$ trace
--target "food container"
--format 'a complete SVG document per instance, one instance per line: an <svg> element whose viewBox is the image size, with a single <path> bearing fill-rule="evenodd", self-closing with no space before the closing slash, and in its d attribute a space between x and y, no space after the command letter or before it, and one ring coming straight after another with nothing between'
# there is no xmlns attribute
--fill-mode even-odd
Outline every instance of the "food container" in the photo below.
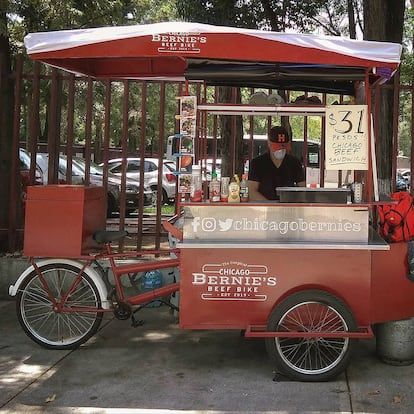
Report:
<svg viewBox="0 0 414 414"><path fill-rule="evenodd" d="M319 188L297 187L280 187L276 189L281 202L292 203L323 203L346 204L350 198L351 192L350 188Z"/></svg>

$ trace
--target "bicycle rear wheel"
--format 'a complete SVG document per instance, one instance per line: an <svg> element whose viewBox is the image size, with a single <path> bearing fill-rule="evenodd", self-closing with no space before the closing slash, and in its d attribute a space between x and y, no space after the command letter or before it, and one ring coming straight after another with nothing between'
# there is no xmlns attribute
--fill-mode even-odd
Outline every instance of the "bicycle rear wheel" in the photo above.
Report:
<svg viewBox="0 0 414 414"><path fill-rule="evenodd" d="M315 290L309 290L295 293L289 296L276 307L271 316L268 323L268 331L285 332L304 332L304 337L293 338L285 337L266 338L266 346L269 356L275 363L281 373L296 381L329 381L345 370L350 360L355 341L345 336L333 338L312 336L305 336L309 333L316 334L320 332L339 333L355 332L358 328L350 310L340 299L326 292Z"/></svg>
<svg viewBox="0 0 414 414"><path fill-rule="evenodd" d="M53 349L73 349L78 347L96 333L101 323L103 314L92 310L101 308L101 300L95 284L87 274L82 273L79 283L73 288L63 305L65 312L56 310L37 273L33 270L24 281L17 296L16 308L19 321L25 332L33 341L46 348ZM80 269L74 266L57 262L40 267L41 274L56 302L60 302L68 292L79 273ZM69 311L75 307L78 311ZM85 307L85 311L80 310Z"/></svg>

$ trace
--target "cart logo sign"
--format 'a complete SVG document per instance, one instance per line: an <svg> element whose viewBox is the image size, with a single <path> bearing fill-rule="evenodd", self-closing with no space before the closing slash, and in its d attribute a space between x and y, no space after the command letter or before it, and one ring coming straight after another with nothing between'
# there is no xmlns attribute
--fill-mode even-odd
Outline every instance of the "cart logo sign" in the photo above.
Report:
<svg viewBox="0 0 414 414"><path fill-rule="evenodd" d="M304 242L337 242L368 243L369 213L367 206L348 205L331 207L327 206L294 206L287 203L282 203L269 207L246 204L231 208L224 208L218 205L203 205L184 206L184 221L183 232L185 241L217 241L242 240L251 242L260 241L271 241L276 243L281 241Z"/></svg>
<svg viewBox="0 0 414 414"><path fill-rule="evenodd" d="M267 231L276 232L284 235L293 232L354 232L359 233L362 228L361 223L354 223L344 220L339 220L335 222L320 222L308 221L302 218L290 221L283 220L279 221L275 220L270 221L246 218L242 217L236 220L229 218L224 220L213 217L193 217L192 226L195 234L200 227L203 232L211 232L243 231Z"/></svg>
<svg viewBox="0 0 414 414"><path fill-rule="evenodd" d="M179 52L184 52L189 53L196 54L200 53L200 45L207 43L207 38L199 33L178 33L170 32L172 33L160 34L152 34L152 42L157 43L158 45L158 52L164 53Z"/></svg>
<svg viewBox="0 0 414 414"><path fill-rule="evenodd" d="M211 301L227 300L236 301L266 301L267 295L263 292L265 288L277 285L277 277L269 275L267 266L263 265L256 265L233 261L228 262L203 264L201 272L197 273L192 273L192 285L202 289L201 299Z"/></svg>

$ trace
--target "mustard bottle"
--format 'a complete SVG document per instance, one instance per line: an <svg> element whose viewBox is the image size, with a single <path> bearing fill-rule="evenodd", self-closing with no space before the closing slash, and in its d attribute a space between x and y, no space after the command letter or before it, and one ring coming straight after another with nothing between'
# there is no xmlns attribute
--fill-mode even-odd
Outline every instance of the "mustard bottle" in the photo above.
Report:
<svg viewBox="0 0 414 414"><path fill-rule="evenodd" d="M240 201L240 187L237 181L238 177L235 174L229 185L229 191L228 202L231 203L239 203Z"/></svg>

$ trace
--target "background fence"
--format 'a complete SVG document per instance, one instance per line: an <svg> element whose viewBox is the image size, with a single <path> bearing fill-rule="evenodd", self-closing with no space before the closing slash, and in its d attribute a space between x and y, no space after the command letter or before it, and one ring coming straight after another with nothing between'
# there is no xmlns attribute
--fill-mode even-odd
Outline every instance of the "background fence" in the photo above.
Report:
<svg viewBox="0 0 414 414"><path fill-rule="evenodd" d="M168 137L178 132L178 102L176 97L185 94L196 95L199 102L214 102L217 98L217 90L199 83L161 82L109 79L105 81L99 81L66 73L35 62L27 62L20 56L15 63L12 78L14 85L13 157L19 158L19 148L26 148L32 161L27 169L19 162L11 175L11 187L23 189L12 194L11 205L23 205L20 216L11 210L9 229L1 229L8 232L10 251L21 249L24 230L24 200L25 186L38 184L40 179L36 170L36 153L45 153L49 154L47 178L43 183L55 184L60 182L73 183L73 158L79 157L85 160L84 184L91 183L90 165L92 161L104 164L102 184L108 189L107 161L112 158L134 156L143 160L147 157L157 158L160 164L165 157ZM162 228L162 220L174 213L174 205L170 206L162 204L162 193L158 191L155 207L151 209L144 205L144 171L140 176L140 186L137 195L137 211L130 215L125 207L127 199L127 180L123 174L120 186L120 211L116 216L108 218L107 228L128 230L132 236L126 247L136 249L162 247L167 242L165 233ZM413 131L413 85L399 84L399 77L395 75L393 83L374 87L374 119L380 117L380 95L384 89L392 89L394 94L393 151L393 183L397 168L405 165L411 167ZM250 135L265 133L267 124L275 121L268 117L256 121L250 116L242 121L246 129L250 129ZM217 136L217 116L200 119L200 115L196 125L204 127L199 136ZM312 119L305 119L298 127L302 139L312 138ZM59 154L66 155L66 169L64 179L59 174ZM322 101L344 98L320 96ZM158 189L162 186L162 173L158 177ZM374 123L377 138L379 134L378 125ZM245 91L246 96L255 91ZM234 172L234 165L229 169Z"/></svg>

